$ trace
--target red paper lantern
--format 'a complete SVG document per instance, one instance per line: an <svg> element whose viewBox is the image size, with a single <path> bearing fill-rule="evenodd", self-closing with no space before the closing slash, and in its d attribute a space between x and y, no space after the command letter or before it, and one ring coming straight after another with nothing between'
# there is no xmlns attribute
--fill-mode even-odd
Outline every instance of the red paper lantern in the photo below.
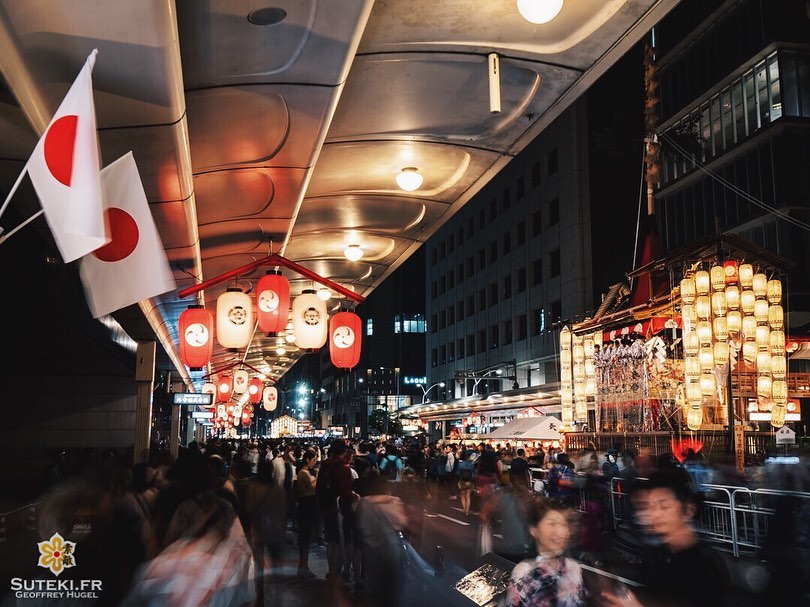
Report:
<svg viewBox="0 0 810 607"><path fill-rule="evenodd" d="M329 335L330 357L334 367L349 369L355 367L359 362L361 350L361 318L353 312L339 312L330 319Z"/></svg>
<svg viewBox="0 0 810 607"><path fill-rule="evenodd" d="M178 324L180 358L182 362L192 370L201 370L210 360L213 348L214 322L213 314L199 305L193 305L181 313Z"/></svg>
<svg viewBox="0 0 810 607"><path fill-rule="evenodd" d="M226 403L230 400L233 389L232 378L229 376L220 379L217 383L217 401L220 402Z"/></svg>
<svg viewBox="0 0 810 607"><path fill-rule="evenodd" d="M290 304L290 286L288 281L278 270L270 271L259 280L256 291L256 305L259 330L268 333L278 333L285 329L288 319Z"/></svg>
<svg viewBox="0 0 810 607"><path fill-rule="evenodd" d="M250 379L247 390L249 402L256 404L262 402L263 382L259 379L254 377Z"/></svg>

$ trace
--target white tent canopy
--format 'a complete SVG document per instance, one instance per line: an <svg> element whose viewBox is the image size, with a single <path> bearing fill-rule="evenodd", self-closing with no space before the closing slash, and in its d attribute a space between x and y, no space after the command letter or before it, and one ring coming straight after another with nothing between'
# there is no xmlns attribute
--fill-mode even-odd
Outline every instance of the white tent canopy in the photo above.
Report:
<svg viewBox="0 0 810 607"><path fill-rule="evenodd" d="M557 429L561 427L561 421L555 416L548 416L523 418L515 419L485 436L488 439L511 439L528 441L533 440L560 440L564 437Z"/></svg>

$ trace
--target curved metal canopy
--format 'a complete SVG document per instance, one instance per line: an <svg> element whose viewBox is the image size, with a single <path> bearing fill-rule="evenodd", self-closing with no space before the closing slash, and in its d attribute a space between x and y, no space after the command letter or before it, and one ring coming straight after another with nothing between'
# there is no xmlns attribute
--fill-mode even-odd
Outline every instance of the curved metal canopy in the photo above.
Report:
<svg viewBox="0 0 810 607"><path fill-rule="evenodd" d="M670 9L678 0L568 0L552 22L536 26L519 16L514 0L176 0L0 0L0 186L7 192L92 48L99 49L93 79L101 155L105 166L132 149L179 291L275 252L362 295L368 295ZM177 318L195 298L180 299L175 291L139 304L142 313L186 382L200 383L178 360ZM242 361L278 379L301 352L275 353L276 339L257 334L245 352L216 348L210 371ZM488 54L499 54L501 112L490 113ZM415 167L424 178L421 187L411 192L400 189L395 178L405 167ZM224 282L200 292L199 301L213 309L217 297L232 283ZM286 270L294 295L313 283ZM260 267L238 279L241 286L253 286L266 269ZM360 261L348 261L342 251L352 243L365 252ZM31 196L13 202L36 212L39 203Z"/></svg>

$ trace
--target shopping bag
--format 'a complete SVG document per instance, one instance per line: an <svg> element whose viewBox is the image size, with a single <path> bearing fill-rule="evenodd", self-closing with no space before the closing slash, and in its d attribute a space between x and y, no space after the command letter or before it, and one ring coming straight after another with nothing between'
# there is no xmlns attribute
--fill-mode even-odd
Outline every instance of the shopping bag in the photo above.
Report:
<svg viewBox="0 0 810 607"><path fill-rule="evenodd" d="M476 556L479 557L492 552L492 534L491 529L488 523L481 523L477 545Z"/></svg>

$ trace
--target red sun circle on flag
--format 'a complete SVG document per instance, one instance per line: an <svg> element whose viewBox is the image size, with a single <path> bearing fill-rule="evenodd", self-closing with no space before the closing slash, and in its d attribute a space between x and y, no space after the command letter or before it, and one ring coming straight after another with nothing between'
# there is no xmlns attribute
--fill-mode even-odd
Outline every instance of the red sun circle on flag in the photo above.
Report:
<svg viewBox="0 0 810 607"><path fill-rule="evenodd" d="M137 222L129 213L119 208L111 207L105 211L111 239L109 243L94 251L93 255L103 262L116 262L126 258L135 250L139 241L139 232Z"/></svg>
<svg viewBox="0 0 810 607"><path fill-rule="evenodd" d="M49 128L44 140L44 159L53 177L66 186L70 187L71 183L74 154L74 146L78 119L78 115L66 115L56 120Z"/></svg>

